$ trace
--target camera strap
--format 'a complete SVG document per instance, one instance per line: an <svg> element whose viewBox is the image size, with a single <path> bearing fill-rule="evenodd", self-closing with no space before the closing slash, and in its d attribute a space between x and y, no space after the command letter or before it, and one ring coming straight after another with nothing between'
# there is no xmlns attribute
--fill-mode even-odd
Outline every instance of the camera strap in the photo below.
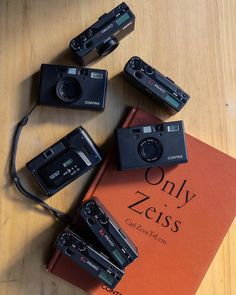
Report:
<svg viewBox="0 0 236 295"><path fill-rule="evenodd" d="M16 187L21 193L22 194L29 199L41 205L48 212L53 215L57 218L65 222L69 222L71 221L71 217L65 213L62 212L52 207L45 202L40 198L36 196L30 192L23 186L19 177L16 170L16 158L18 145L21 132L23 128L28 122L29 117L37 105L33 105L35 106L30 110L30 112L23 117L17 124L13 137L11 154L10 163L10 174L13 180Z"/></svg>

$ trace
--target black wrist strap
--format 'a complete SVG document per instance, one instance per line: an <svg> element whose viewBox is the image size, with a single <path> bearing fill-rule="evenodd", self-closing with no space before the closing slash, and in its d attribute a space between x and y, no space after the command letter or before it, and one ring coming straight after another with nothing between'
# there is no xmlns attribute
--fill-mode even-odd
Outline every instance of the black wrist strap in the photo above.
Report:
<svg viewBox="0 0 236 295"><path fill-rule="evenodd" d="M12 146L10 164L10 173L16 187L24 196L38 203L46 210L57 218L64 221L65 222L70 222L72 218L68 215L52 207L38 197L34 195L25 188L22 184L16 170L16 157L18 145L19 140L21 132L23 128L28 122L29 117L31 113L32 113L36 106L37 105L35 105L26 116L23 117L21 121L19 121L14 132Z"/></svg>

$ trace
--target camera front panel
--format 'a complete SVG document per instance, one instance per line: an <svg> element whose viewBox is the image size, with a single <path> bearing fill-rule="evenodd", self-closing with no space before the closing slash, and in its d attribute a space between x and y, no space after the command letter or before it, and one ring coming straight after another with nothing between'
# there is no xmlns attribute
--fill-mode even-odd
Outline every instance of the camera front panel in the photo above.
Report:
<svg viewBox="0 0 236 295"><path fill-rule="evenodd" d="M134 30L135 17L127 5L123 2L118 6L108 13L106 13L99 18L98 21L75 38L71 40L70 44L70 48L77 59L80 65L85 66L95 59L101 57L105 56L112 52L118 45L120 40L128 34Z"/></svg>
<svg viewBox="0 0 236 295"><path fill-rule="evenodd" d="M174 122L164 123L156 125L142 126L127 128L121 128L117 129L116 134L118 157L118 165L120 170L125 170L139 168L145 168L159 166L177 165L178 164L187 162L187 155L183 123L182 121L176 121Z"/></svg>
<svg viewBox="0 0 236 295"><path fill-rule="evenodd" d="M91 109L101 111L105 108L106 93L107 85L107 71L105 70L80 68L54 65L43 64L41 67L40 78L40 83L39 104L60 107L70 108Z"/></svg>
<svg viewBox="0 0 236 295"><path fill-rule="evenodd" d="M176 85L174 81L164 75L146 63L140 58L134 55L127 63L124 68L124 73L127 79L136 86L152 97L154 101L162 105L166 108L172 113L175 113L181 110L187 102L190 96L177 85Z"/></svg>

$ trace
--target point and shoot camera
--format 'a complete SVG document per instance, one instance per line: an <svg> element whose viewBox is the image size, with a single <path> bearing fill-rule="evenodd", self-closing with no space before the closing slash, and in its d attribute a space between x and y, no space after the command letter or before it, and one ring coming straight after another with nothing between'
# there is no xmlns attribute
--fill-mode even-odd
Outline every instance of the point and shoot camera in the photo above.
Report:
<svg viewBox="0 0 236 295"><path fill-rule="evenodd" d="M163 123L156 125L139 126L126 128L118 128L116 131L116 138L118 157L118 165L120 170L125 170L139 168L145 168L157 166L161 166L176 165L181 163L185 163L188 161L186 147L184 129L183 121L172 121L174 122Z"/></svg>
<svg viewBox="0 0 236 295"><path fill-rule="evenodd" d="M108 75L106 70L92 69L46 64L42 64L40 74L40 83L39 104L59 107L76 108L96 110L101 111L105 109L105 105L107 82L107 77Z"/></svg>
<svg viewBox="0 0 236 295"><path fill-rule="evenodd" d="M143 91L148 94L153 98L154 102L158 103L166 107L171 113L175 113L181 110L187 102L190 96L177 85L176 86L175 82L168 77L165 76L148 64L143 61L140 57L134 56L127 63L124 68L124 72L126 79Z"/></svg>
<svg viewBox="0 0 236 295"><path fill-rule="evenodd" d="M114 288L121 279L124 274L124 268L135 260L138 256L138 252L136 247L119 226L111 215L96 197L93 197L82 204L77 213L79 218L74 226L64 230L59 236L56 242L56 248L73 261L99 280L111 288ZM81 231L78 226L83 221L85 225L85 231ZM87 242L91 239L93 243Z"/></svg>
<svg viewBox="0 0 236 295"><path fill-rule="evenodd" d="M109 254L118 266L122 269L134 261L138 256L137 248L124 232L111 215L107 210L97 198L93 197L93 198L85 202L80 208L78 213L82 220L86 225L86 227Z"/></svg>
<svg viewBox="0 0 236 295"><path fill-rule="evenodd" d="M71 227L69 227L62 232L59 236L56 242L56 248L62 253L68 257L92 276L96 278L101 282L113 289L121 279L124 275L124 271L120 269L103 253L98 249L89 243L79 234Z"/></svg>
<svg viewBox="0 0 236 295"><path fill-rule="evenodd" d="M70 48L81 66L85 66L97 58L102 57L107 55L117 48L119 41L127 35L134 30L135 20L135 16L129 8L126 3L123 2L118 6L108 13L103 14L98 20L98 21L91 26L75 38L71 40L70 44Z"/></svg>
<svg viewBox="0 0 236 295"><path fill-rule="evenodd" d="M80 126L44 151L26 164L27 167L32 174L36 179L44 191L47 196L51 196L73 181L96 165L100 163L102 159L102 157L97 147L87 132Z"/></svg>

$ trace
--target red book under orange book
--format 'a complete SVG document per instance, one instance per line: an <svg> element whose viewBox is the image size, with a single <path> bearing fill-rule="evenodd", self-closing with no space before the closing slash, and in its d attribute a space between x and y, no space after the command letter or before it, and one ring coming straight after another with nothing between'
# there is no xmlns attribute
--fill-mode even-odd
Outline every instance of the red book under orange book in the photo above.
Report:
<svg viewBox="0 0 236 295"><path fill-rule="evenodd" d="M117 171L115 153L110 154L104 162L86 194L85 199L96 195L138 247L139 257L125 269L125 274L121 281L113 291L85 274L77 265L68 258L56 250L48 266L48 270L58 276L94 295L114 294L119 295L141 295L145 294L166 295L191 295L195 294L226 233L234 219L236 210L236 185L235 181L236 169L236 160L191 136L186 134L186 141L189 159L188 163L172 167L159 167L126 171ZM156 117L137 108L132 108L122 127L156 124L160 122Z"/></svg>

